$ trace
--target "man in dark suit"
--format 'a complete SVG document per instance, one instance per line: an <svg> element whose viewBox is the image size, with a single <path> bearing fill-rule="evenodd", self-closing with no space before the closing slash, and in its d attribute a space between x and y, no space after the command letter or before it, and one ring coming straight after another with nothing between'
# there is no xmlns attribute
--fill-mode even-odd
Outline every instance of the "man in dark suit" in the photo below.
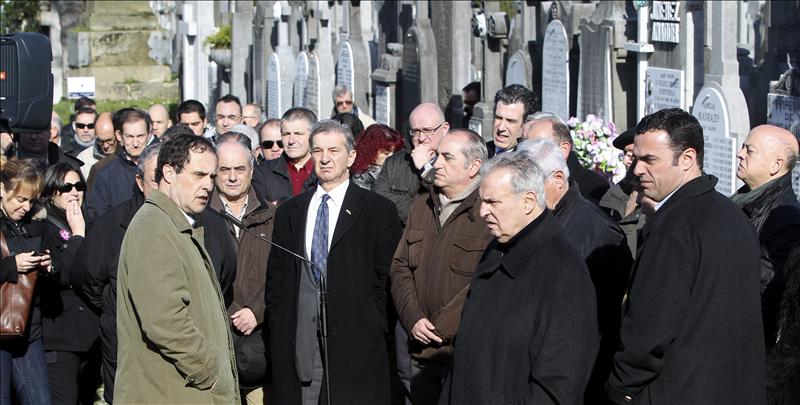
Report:
<svg viewBox="0 0 800 405"><path fill-rule="evenodd" d="M638 123L635 136L633 173L638 177L643 195L656 203L654 213L649 216L641 234L641 240L624 304L619 351L615 354L612 372L604 388L614 404L765 404L765 351L760 300L759 251L755 230L736 205L714 189L717 179L703 173L704 138L702 128L696 118L679 108L661 110L645 117Z"/></svg>
<svg viewBox="0 0 800 405"><path fill-rule="evenodd" d="M536 94L523 86L518 84L513 84L497 91L494 100L493 140L486 143L489 158L497 154L508 151L514 151L522 137L522 130L525 118L539 109L539 102Z"/></svg>
<svg viewBox="0 0 800 405"><path fill-rule="evenodd" d="M300 107L295 107L286 111L281 119L280 125L281 137L284 148L284 154L280 158L263 162L256 167L253 177L253 186L258 194L267 201L280 203L300 194L316 184L316 176L314 172L309 145L309 135L317 120L316 115L310 110Z"/></svg>
<svg viewBox="0 0 800 405"><path fill-rule="evenodd" d="M577 184L582 196L597 205L610 186L602 177L581 165L573 148L574 146L570 131L562 119L553 114L545 112L539 112L528 117L522 131L522 137L527 140L544 139L549 139L559 145L570 172L570 176Z"/></svg>
<svg viewBox="0 0 800 405"><path fill-rule="evenodd" d="M349 168L356 156L353 135L347 127L331 120L325 120L316 125L310 136L315 172L320 180L317 186L281 205L276 212L273 237L275 242L307 258L303 261L280 249L271 249L268 265L266 303L269 325L274 385L267 390L271 404L319 404L329 399L331 404L388 404L390 393L389 366L385 340L387 329L386 305L387 299L386 282L393 254L401 233L401 226L394 205L388 200L349 182ZM327 285L327 354L321 336L318 291L321 285ZM329 387L324 383L327 372Z"/></svg>

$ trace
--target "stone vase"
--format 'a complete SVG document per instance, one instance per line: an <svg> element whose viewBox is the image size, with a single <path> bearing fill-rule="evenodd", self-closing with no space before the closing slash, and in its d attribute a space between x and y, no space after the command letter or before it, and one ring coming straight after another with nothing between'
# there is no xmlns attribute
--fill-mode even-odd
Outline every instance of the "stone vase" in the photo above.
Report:
<svg viewBox="0 0 800 405"><path fill-rule="evenodd" d="M232 58L232 50L229 48L211 48L209 56L209 59L214 62L223 67L228 68L231 66Z"/></svg>

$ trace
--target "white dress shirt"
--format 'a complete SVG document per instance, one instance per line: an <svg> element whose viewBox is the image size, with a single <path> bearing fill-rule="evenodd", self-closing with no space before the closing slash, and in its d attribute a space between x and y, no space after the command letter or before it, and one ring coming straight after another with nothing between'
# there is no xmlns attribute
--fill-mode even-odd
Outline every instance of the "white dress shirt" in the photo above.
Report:
<svg viewBox="0 0 800 405"><path fill-rule="evenodd" d="M307 258L311 258L311 251L315 224L318 209L322 200L323 194L328 194L330 198L327 200L328 212L328 249L330 247L340 212L350 180L348 179L327 193L320 185L317 185L316 191L311 199L307 213L305 231L305 253Z"/></svg>

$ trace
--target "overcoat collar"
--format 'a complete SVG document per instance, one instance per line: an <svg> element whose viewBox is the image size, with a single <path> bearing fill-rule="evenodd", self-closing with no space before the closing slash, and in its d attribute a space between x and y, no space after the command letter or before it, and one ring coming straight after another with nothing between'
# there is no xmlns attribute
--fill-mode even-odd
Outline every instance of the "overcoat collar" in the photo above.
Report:
<svg viewBox="0 0 800 405"><path fill-rule="evenodd" d="M714 191L714 188L719 179L712 175L704 174L691 180L676 190L666 203L657 210L652 219L648 218L647 222L642 230L642 240L645 240L656 224L661 223L657 219L663 217L677 204L681 201L688 198Z"/></svg>
<svg viewBox="0 0 800 405"><path fill-rule="evenodd" d="M510 278L517 278L544 250L550 240L557 235L561 227L548 210L545 211L519 232L512 240L505 244L499 244L495 238L488 247L488 256L477 266L476 273L479 278L501 268Z"/></svg>
<svg viewBox="0 0 800 405"><path fill-rule="evenodd" d="M164 212L173 222L178 231L182 233L189 231L191 234L192 226L187 219L185 215L173 201L163 193L157 189L151 191L149 197L145 202L153 204Z"/></svg>

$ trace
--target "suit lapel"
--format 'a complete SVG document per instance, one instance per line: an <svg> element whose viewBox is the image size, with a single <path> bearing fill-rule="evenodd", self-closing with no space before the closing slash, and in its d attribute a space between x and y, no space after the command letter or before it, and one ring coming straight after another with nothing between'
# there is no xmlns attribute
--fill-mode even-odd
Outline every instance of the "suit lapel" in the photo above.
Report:
<svg viewBox="0 0 800 405"><path fill-rule="evenodd" d="M297 241L297 245L290 247L296 252L306 257L305 250L305 230L308 207L315 190L311 189L299 196L285 203L288 204L294 204L289 215L290 234L295 236L295 240Z"/></svg>
<svg viewBox="0 0 800 405"><path fill-rule="evenodd" d="M345 235L355 222L361 211L362 200L366 192L352 182L349 183L338 218L336 226L329 251L332 251L338 243Z"/></svg>

